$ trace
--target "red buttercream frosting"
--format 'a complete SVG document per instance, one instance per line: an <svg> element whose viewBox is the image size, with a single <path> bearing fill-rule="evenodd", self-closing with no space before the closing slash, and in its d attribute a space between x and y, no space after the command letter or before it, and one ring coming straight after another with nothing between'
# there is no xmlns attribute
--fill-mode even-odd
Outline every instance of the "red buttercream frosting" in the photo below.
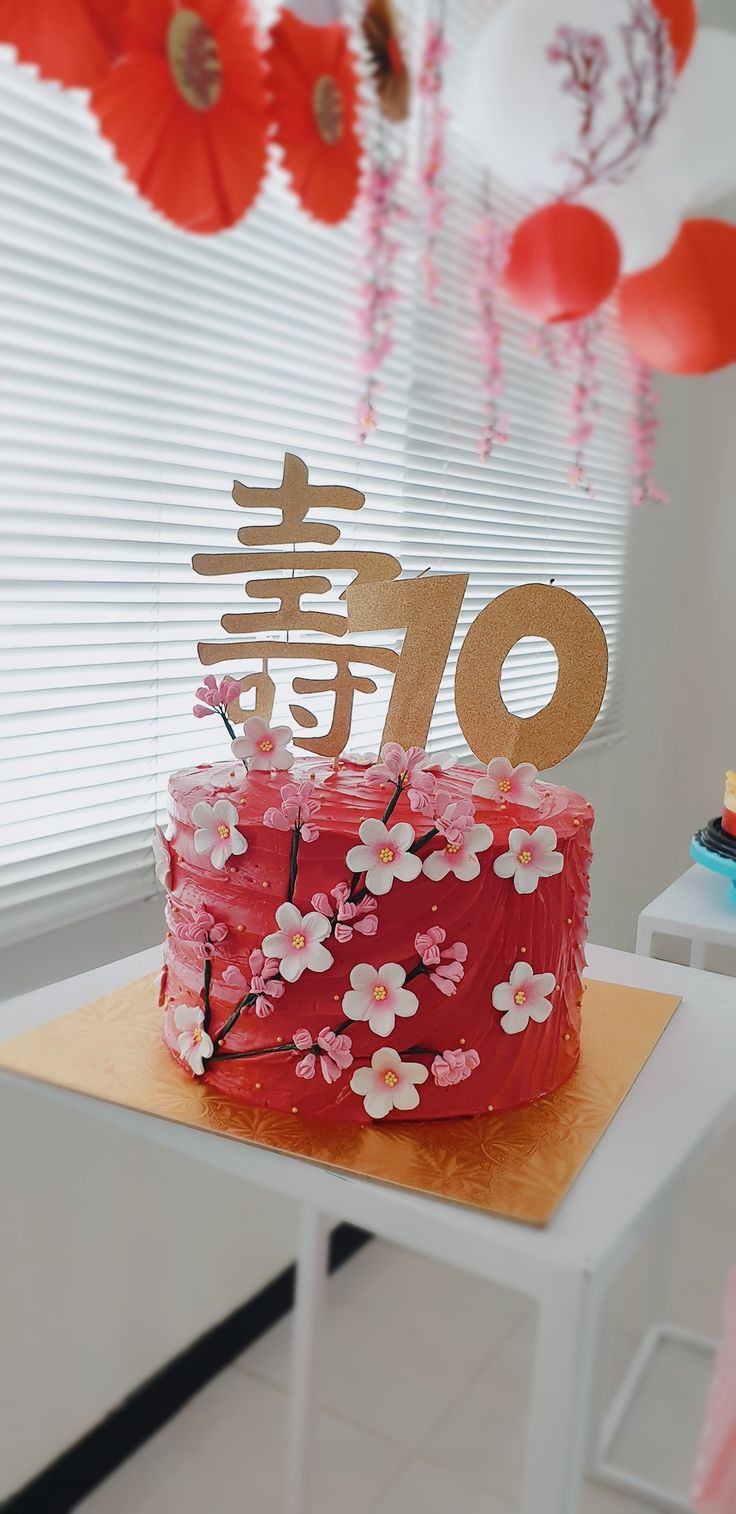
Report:
<svg viewBox="0 0 736 1514"><path fill-rule="evenodd" d="M468 882L457 878L398 880L377 902L378 932L324 943L335 960L326 972L305 971L295 983L286 983L266 1018L245 1009L218 1050L232 1055L205 1061L204 1086L243 1103L344 1122L370 1123L361 1095L349 1086L356 1069L369 1067L375 1050L387 1046L428 1069L415 1110L390 1110L386 1120L448 1118L526 1105L563 1084L578 1061L593 809L581 796L540 780L542 804L536 809L474 797L475 821L493 829L493 846L479 853L480 875ZM170 778L171 887L164 987L164 1038L178 1057L177 1005L201 1006L205 957L211 960L209 1035L214 1042L246 990L222 980L228 968L237 968L248 986L253 976L248 957L276 927L275 911L287 898L292 834L263 824L265 811L279 804L283 784L314 779L319 838L300 845L294 903L306 915L313 897L351 879L345 853L359 842L358 829L364 819L383 816L393 789L366 779L365 769L342 758L337 766L316 758L297 759L289 772L247 774L239 762L182 770ZM419 960L414 938L437 925L446 932L446 944L466 943L464 974L449 998L422 973L408 984L420 1002L411 1018L398 1018L388 1037L379 1038L365 1021L346 1022L342 1002L355 964L399 963L409 974ZM518 894L513 879L496 875L492 864L509 849L509 832L516 827L532 833L538 826L552 826L565 864L559 874L541 878L532 893ZM524 961L538 974L554 974L550 1017L515 1034L505 1032L491 994ZM221 797L235 804L248 851L230 858L220 872L195 851L192 809L199 800L212 804ZM308 1031L314 1044L325 1027L349 1036L353 1063L329 1083L322 1075L318 1052L312 1078L295 1075L305 1050L265 1050L290 1043L296 1031ZM433 1060L445 1052L477 1052L478 1065L456 1082L440 1069L441 1083L431 1072ZM216 924L210 945L180 938L176 925L192 911L206 910ZM456 766L442 774L442 787L458 799L469 799L480 770ZM388 824L406 821L420 838L429 826L402 794ZM439 836L422 849L422 857L446 844ZM263 1052L240 1059L232 1053Z"/></svg>

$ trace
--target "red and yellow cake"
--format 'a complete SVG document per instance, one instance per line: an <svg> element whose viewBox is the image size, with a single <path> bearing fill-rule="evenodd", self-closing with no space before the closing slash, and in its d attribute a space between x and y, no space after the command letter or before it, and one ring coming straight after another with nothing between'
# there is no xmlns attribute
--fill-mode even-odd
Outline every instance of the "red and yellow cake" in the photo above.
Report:
<svg viewBox="0 0 736 1514"><path fill-rule="evenodd" d="M183 1067L219 1094L248 1104L348 1123L456 1117L526 1105L563 1084L578 1061L593 811L583 797L540 780L532 766L495 758L485 769L437 765L423 752L389 743L377 759L291 757L288 730L253 718L233 746L235 761L178 772L170 778L170 835L158 839L158 872L168 891L163 1003L165 1042Z"/></svg>

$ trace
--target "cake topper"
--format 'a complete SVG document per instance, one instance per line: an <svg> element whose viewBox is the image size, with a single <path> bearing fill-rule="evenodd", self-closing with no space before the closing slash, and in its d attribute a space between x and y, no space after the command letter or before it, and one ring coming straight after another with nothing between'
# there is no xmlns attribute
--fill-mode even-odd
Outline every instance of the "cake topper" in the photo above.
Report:
<svg viewBox="0 0 736 1514"><path fill-rule="evenodd" d="M277 693L268 667L271 659L331 663L335 671L325 676L292 676L292 688L297 695L333 693L332 719L328 731L314 733L319 721L309 706L290 702L290 713L299 730L294 745L336 759L348 745L355 694L376 692L376 680L355 669L367 667L391 672L394 679L381 741L424 747L469 577L462 572L401 579L400 561L382 550L335 549L341 533L338 526L312 518L312 510L360 510L365 497L355 488L309 484L307 465L294 454L285 454L281 485L272 489L233 484L234 502L247 511L280 510L280 522L244 525L237 534L246 551L195 554L192 565L199 574L245 576L245 596L252 601L278 600L277 609L246 608L243 613L223 615L221 625L234 640L199 643L199 658L205 666L234 661L251 666L233 680L243 694L253 693L254 704L244 710L239 697L227 706L231 723L242 723L254 712L268 723ZM457 659L455 695L458 720L471 751L484 763L497 753L547 769L563 759L583 740L598 714L606 687L608 656L604 632L592 612L569 591L549 585L527 584L508 590L481 610L466 634ZM556 689L550 703L530 718L515 716L504 705L500 689L501 668L512 646L525 635L544 638L554 646L560 664ZM348 570L355 576L329 609L304 607L302 597L327 596L333 586L329 575ZM404 631L402 650L348 640L349 634Z"/></svg>

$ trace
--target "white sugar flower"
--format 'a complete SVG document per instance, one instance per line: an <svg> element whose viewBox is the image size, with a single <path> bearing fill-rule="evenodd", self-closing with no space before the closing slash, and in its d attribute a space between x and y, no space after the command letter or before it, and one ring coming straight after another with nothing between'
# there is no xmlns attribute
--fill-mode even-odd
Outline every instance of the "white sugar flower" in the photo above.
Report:
<svg viewBox="0 0 736 1514"><path fill-rule="evenodd" d="M201 1076L204 1071L204 1061L212 1056L214 1049L212 1040L208 1033L203 1029L204 1013L200 1006L178 1005L173 1009L173 1016L178 1035L177 1039L179 1054L197 1076Z"/></svg>
<svg viewBox="0 0 736 1514"><path fill-rule="evenodd" d="M365 872L367 889L374 895L383 895L391 889L395 878L404 881L411 881L421 873L421 860L409 850L415 838L415 832L409 824L402 822L395 824L389 830L383 821L376 819L367 819L359 826L359 835L362 845L351 847L346 856L347 865L357 874Z"/></svg>
<svg viewBox="0 0 736 1514"><path fill-rule="evenodd" d="M516 1034L526 1029L530 1019L538 1023L545 1023L554 1008L547 996L555 989L555 976L551 973L534 974L529 962L517 962L512 970L509 981L498 984L493 990L492 997L493 1007L502 1012L501 1027L507 1034Z"/></svg>
<svg viewBox="0 0 736 1514"><path fill-rule="evenodd" d="M303 915L293 903L284 902L276 911L275 917L279 930L264 937L262 949L267 958L278 959L281 977L290 982L296 982L304 971L323 972L332 967L334 959L329 951L321 944L330 933L330 919L315 910Z"/></svg>
<svg viewBox="0 0 736 1514"><path fill-rule="evenodd" d="M485 824L476 824L463 831L452 832L454 839L446 841L444 847L430 853L424 861L423 867L425 875L435 881L441 880L451 872L461 881L470 881L478 876L480 869L477 853L488 849L493 844L493 831Z"/></svg>
<svg viewBox="0 0 736 1514"><path fill-rule="evenodd" d="M528 894L536 890L540 879L555 875L562 871L564 863L563 855L556 851L557 835L551 826L539 826L531 834L520 828L513 828L509 834L509 850L494 861L494 871L500 877L513 878L517 894Z"/></svg>
<svg viewBox="0 0 736 1514"><path fill-rule="evenodd" d="M385 1037L393 1031L396 1017L407 1018L416 1014L419 1004L417 996L403 986L406 976L405 969L398 964L391 962L377 968L365 963L355 964L350 973L351 989L343 995L342 1006L347 1019L358 1021L367 1021L371 1030L378 1036Z"/></svg>
<svg viewBox="0 0 736 1514"><path fill-rule="evenodd" d="M535 782L539 772L532 763L520 763L515 768L507 757L496 757L488 763L486 776L476 780L471 793L475 796L535 809L541 807L542 795Z"/></svg>
<svg viewBox="0 0 736 1514"><path fill-rule="evenodd" d="M171 887L171 856L169 844L160 826L156 825L153 832L152 845L156 877L162 888L168 891Z"/></svg>
<svg viewBox="0 0 736 1514"><path fill-rule="evenodd" d="M194 834L194 849L200 855L209 856L211 864L216 870L221 870L230 856L243 854L248 848L247 840L237 828L238 808L228 799L218 799L211 805L202 799L193 806L191 816L196 828Z"/></svg>
<svg viewBox="0 0 736 1514"><path fill-rule="evenodd" d="M353 1073L350 1082L351 1090L363 1098L365 1112L372 1119L382 1119L394 1108L403 1111L414 1109L420 1103L416 1085L424 1083L428 1077L428 1068L419 1063L403 1062L395 1049L384 1047L373 1053L370 1067L360 1068Z"/></svg>
<svg viewBox="0 0 736 1514"><path fill-rule="evenodd" d="M293 753L288 750L288 743L293 739L293 731L287 726L271 727L265 720L257 716L252 716L245 722L243 735L233 741L231 745L234 755L247 763L249 771L274 769L283 770L290 768L294 760Z"/></svg>

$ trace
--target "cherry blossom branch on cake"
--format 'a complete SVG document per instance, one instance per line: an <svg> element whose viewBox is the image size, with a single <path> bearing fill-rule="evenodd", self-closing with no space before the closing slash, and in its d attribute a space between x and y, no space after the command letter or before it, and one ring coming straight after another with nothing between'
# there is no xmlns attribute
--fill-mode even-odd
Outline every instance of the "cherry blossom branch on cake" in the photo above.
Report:
<svg viewBox="0 0 736 1514"><path fill-rule="evenodd" d="M220 715L231 740L235 739L235 731L227 715L227 706L240 698L241 691L240 685L226 677L219 681L211 674L205 677L203 685L196 690L197 699L202 702L193 706L193 714L199 719L216 713Z"/></svg>

